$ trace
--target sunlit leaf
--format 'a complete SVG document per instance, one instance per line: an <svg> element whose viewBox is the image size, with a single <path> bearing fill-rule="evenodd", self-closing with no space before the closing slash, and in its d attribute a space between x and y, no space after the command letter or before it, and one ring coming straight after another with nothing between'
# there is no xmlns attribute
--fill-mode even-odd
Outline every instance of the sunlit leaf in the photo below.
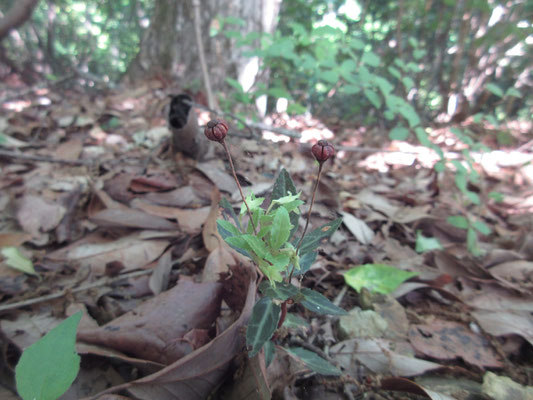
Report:
<svg viewBox="0 0 533 400"><path fill-rule="evenodd" d="M80 363L80 358L75 349L76 331L82 316L82 312L78 312L65 320L24 351L15 369L15 377L18 394L25 400L54 400L60 397L70 386L78 374Z"/></svg>
<svg viewBox="0 0 533 400"><path fill-rule="evenodd" d="M418 273L406 271L390 266L382 264L366 264L352 268L343 275L347 284L359 292L364 287L371 291L386 294L393 292L401 283L410 278L417 275Z"/></svg>
<svg viewBox="0 0 533 400"><path fill-rule="evenodd" d="M417 231L415 250L416 252L421 253L430 251L443 249L442 245L437 238L426 237L422 235L421 231Z"/></svg>
<svg viewBox="0 0 533 400"><path fill-rule="evenodd" d="M38 275L35 271L32 261L23 255L17 247L5 247L1 249L1 254L5 259L5 263L10 267L22 272L27 273L33 275Z"/></svg>

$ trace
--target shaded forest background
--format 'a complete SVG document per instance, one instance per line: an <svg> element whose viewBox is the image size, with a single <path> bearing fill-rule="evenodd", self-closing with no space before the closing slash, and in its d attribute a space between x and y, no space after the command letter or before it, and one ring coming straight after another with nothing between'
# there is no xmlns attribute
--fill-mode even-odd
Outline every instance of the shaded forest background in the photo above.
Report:
<svg viewBox="0 0 533 400"><path fill-rule="evenodd" d="M441 1L402 0L398 1L240 1L220 0L199 4L201 36L214 91L222 108L253 114L253 103L262 98L262 111L272 110L281 98L291 113L331 111L337 117L360 125L382 124L393 130L392 138L404 139L418 127L434 122L462 121L471 116L496 124L510 117L527 118L531 110L532 62L532 29L533 5L526 1L447 0ZM82 83L90 87L111 86L156 76L195 93L204 91L194 33L194 2L124 0L111 2L95 1L0 1L3 17L0 28L2 77L5 81L14 76L29 84L46 79L53 81L62 80L64 85Z"/></svg>

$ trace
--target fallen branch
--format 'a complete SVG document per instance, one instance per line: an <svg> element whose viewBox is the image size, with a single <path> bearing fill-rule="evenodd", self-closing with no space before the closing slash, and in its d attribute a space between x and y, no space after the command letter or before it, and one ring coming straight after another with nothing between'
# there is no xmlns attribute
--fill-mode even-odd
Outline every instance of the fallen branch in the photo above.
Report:
<svg viewBox="0 0 533 400"><path fill-rule="evenodd" d="M127 274L119 275L115 277L111 277L103 278L95 282L77 287L73 288L66 288L58 292L22 301L9 304L0 305L0 312L14 309L48 301L63 297L68 293L72 293L73 294L99 287L112 284L113 283L120 280L142 276L154 271L150 269L148 270L144 270L132 272Z"/></svg>
<svg viewBox="0 0 533 400"><path fill-rule="evenodd" d="M27 161L42 162L56 163L74 165L91 165L96 161L92 160L77 160L59 159L50 157L34 155L30 155L22 153L14 152L6 150L0 150L0 157L5 157L14 159L18 159Z"/></svg>

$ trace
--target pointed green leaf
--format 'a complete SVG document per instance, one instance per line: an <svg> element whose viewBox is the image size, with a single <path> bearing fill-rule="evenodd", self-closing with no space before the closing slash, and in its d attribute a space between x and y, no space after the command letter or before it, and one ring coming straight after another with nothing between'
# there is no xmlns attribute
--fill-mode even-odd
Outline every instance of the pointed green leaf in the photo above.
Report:
<svg viewBox="0 0 533 400"><path fill-rule="evenodd" d="M299 263L300 265L300 269L294 271L294 275L302 275L306 273L310 268L315 261L318 253L319 252L313 251L307 253L300 257Z"/></svg>
<svg viewBox="0 0 533 400"><path fill-rule="evenodd" d="M465 217L461 216L450 216L447 218L447 222L453 226L460 229L468 229L469 225L468 221Z"/></svg>
<svg viewBox="0 0 533 400"><path fill-rule="evenodd" d="M70 386L78 374L80 362L80 358L75 349L76 330L82 316L82 312L78 312L65 320L36 342L24 350L15 370L15 375L17 390L20 396L25 400L54 400L60 397Z"/></svg>
<svg viewBox="0 0 533 400"><path fill-rule="evenodd" d="M252 251L260 258L264 258L266 255L268 251L264 242L260 239L255 236L247 234L241 236L242 239L244 239Z"/></svg>
<svg viewBox="0 0 533 400"><path fill-rule="evenodd" d="M249 321L246 333L246 343L249 348L249 356L250 358L259 352L265 342L269 340L272 336L277 327L280 316L280 306L276 304L268 297L262 297L254 306Z"/></svg>
<svg viewBox="0 0 533 400"><path fill-rule="evenodd" d="M320 314L335 315L346 315L347 313L345 310L337 306L331 302L324 296L318 292L307 288L301 289L301 294L305 297L301 301L302 305L309 310Z"/></svg>
<svg viewBox="0 0 533 400"><path fill-rule="evenodd" d="M352 268L343 275L347 284L359 292L364 287L371 291L386 294L393 292L401 283L410 278L417 275L418 273L406 271L390 266L382 264L366 264Z"/></svg>
<svg viewBox="0 0 533 400"><path fill-rule="evenodd" d="M282 348L285 350L291 355L295 357L301 361L309 368L315 372L322 375L329 376L339 376L343 373L339 369L324 359L313 352L300 347L294 347L290 348Z"/></svg>
<svg viewBox="0 0 533 400"><path fill-rule="evenodd" d="M264 345L265 362L265 366L268 367L272 361L275 355L275 349L276 351L275 345L272 341L268 340Z"/></svg>
<svg viewBox="0 0 533 400"><path fill-rule="evenodd" d="M314 230L306 235L303 240L299 251L299 255L302 256L309 252L313 251L319 246L322 241L324 241L332 235L338 228L342 222L342 218L338 218Z"/></svg>
<svg viewBox="0 0 533 400"><path fill-rule="evenodd" d="M295 187L294 183L289 174L285 169L282 169L274 185L272 192L272 200L277 200L289 195L293 195L298 193ZM289 209L290 215L290 222L293 227L289 237L290 239L294 234L298 227L298 223L300 215L299 210L291 213Z"/></svg>
<svg viewBox="0 0 533 400"><path fill-rule="evenodd" d="M409 135L409 131L407 128L400 126L395 126L389 133L389 138L392 140L405 140L407 139Z"/></svg>
<svg viewBox="0 0 533 400"><path fill-rule="evenodd" d="M274 185L272 192L272 200L276 200L291 194L296 194L297 192L294 183L291 178L288 172L284 169L282 169Z"/></svg>
<svg viewBox="0 0 533 400"><path fill-rule="evenodd" d="M375 92L369 89L365 89L364 92L364 93L367 98L372 104L375 108L380 108L381 106L381 100L378 94Z"/></svg>
<svg viewBox="0 0 533 400"><path fill-rule="evenodd" d="M270 245L273 250L278 250L282 245L286 243L289 237L292 227L288 211L283 207L279 207L275 212L270 235Z"/></svg>
<svg viewBox="0 0 533 400"><path fill-rule="evenodd" d="M503 97L504 95L504 93L502 89L497 85L493 83L488 83L485 88L490 92L495 95L499 97Z"/></svg>
<svg viewBox="0 0 533 400"><path fill-rule="evenodd" d="M374 53L369 51L364 53L361 60L362 63L369 65L373 67L378 67L380 63L380 58Z"/></svg>
<svg viewBox="0 0 533 400"><path fill-rule="evenodd" d="M430 237L423 236L421 232L417 230L417 235L416 239L415 250L416 252L421 253L430 251L443 249L443 248L438 239Z"/></svg>
<svg viewBox="0 0 533 400"><path fill-rule="evenodd" d="M218 231L221 228L227 231L233 235L236 236L240 235L241 233L237 228L237 227L228 221L220 219L219 220L218 218L217 223Z"/></svg>
<svg viewBox="0 0 533 400"><path fill-rule="evenodd" d="M219 204L223 209L223 214L225 214L233 219L238 229L241 230L241 226L237 215L234 210L232 205L230 204L226 198L222 198Z"/></svg>
<svg viewBox="0 0 533 400"><path fill-rule="evenodd" d="M259 290L266 296L283 301L288 299L297 295L299 291L297 287L291 284L285 282L280 284L277 284L276 287L272 287L268 282L264 281L259 285Z"/></svg>
<svg viewBox="0 0 533 400"><path fill-rule="evenodd" d="M14 247L5 247L1 249L1 253L5 260L6 264L10 267L22 272L29 274L38 276L34 269L32 261L23 255L18 248Z"/></svg>
<svg viewBox="0 0 533 400"><path fill-rule="evenodd" d="M489 235L491 234L491 230L484 222L480 221L475 221L472 225L477 231L484 235Z"/></svg>

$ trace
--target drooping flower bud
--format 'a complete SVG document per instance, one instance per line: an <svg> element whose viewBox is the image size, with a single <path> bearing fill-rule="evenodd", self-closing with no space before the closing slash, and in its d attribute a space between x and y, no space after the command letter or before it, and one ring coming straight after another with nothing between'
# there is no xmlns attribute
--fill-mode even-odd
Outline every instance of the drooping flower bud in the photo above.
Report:
<svg viewBox="0 0 533 400"><path fill-rule="evenodd" d="M312 152L316 159L320 164L332 157L335 153L334 147L325 140L319 140L316 144L312 146Z"/></svg>
<svg viewBox="0 0 533 400"><path fill-rule="evenodd" d="M204 131L205 136L210 140L219 142L223 142L227 134L228 130L228 123L223 120L212 120L208 122Z"/></svg>

